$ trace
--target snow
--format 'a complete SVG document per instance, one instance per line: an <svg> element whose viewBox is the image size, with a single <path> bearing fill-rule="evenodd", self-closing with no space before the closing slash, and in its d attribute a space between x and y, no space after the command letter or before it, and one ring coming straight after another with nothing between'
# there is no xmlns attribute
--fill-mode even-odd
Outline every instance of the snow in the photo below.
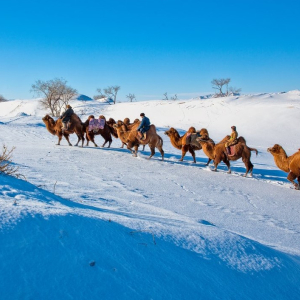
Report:
<svg viewBox="0 0 300 300"><path fill-rule="evenodd" d="M152 159L147 159L150 153L148 147L135 158L125 148L121 150L121 140L113 139L112 148L69 147L64 139L60 146L56 146L57 138L47 131L41 119L47 112L39 105L39 99L27 100L16 100L0 103L0 143L11 148L15 146L13 161L27 181L0 175L0 238L1 242L0 291L2 299L300 299L300 219L300 193L286 180L287 174L276 167L272 156L266 150L278 142L290 156L299 149L299 127L300 91L291 91L286 93L247 95L197 100L158 100L108 105L93 100L87 102L75 100L70 104L84 122L89 114L119 120L128 117L133 121L143 111L155 125L164 142L165 158L163 162L158 151ZM245 136L248 145L259 150L258 156L252 155L251 160L254 165L253 177L244 178L245 167L241 160L231 163L232 174L228 174L225 164L220 164L217 172L211 172L211 167L206 167L207 158L202 151L196 151L197 164L193 164L189 153L180 163L181 151L174 149L164 131L173 126L182 134L191 126L208 129L210 135L216 142L229 133L231 125L236 125L240 136ZM74 143L78 140L73 134L70 139Z"/></svg>

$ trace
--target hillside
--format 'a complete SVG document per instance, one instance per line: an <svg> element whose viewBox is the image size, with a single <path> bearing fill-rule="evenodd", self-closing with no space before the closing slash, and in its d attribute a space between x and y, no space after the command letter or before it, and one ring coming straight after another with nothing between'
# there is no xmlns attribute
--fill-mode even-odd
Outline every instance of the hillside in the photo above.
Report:
<svg viewBox="0 0 300 300"><path fill-rule="evenodd" d="M128 117L133 120L143 111L156 126L164 142L165 160L161 161L159 153L148 161L149 148L134 157L125 149L120 149L120 140L114 139L111 148L69 147L64 139L61 146L56 146L57 138L47 131L41 119L47 112L40 107L38 100L17 100L0 103L0 142L10 147L16 146L13 159L28 182L0 175L1 231L0 293L6 299L299 299L300 290L299 280L300 262L300 195L286 179L287 174L278 169L266 149L278 142L290 155L299 149L299 128L300 90L285 93L251 95L214 99L165 101L159 100L108 105L94 101L73 101L71 105L84 121L89 114L110 116L116 120ZM182 134L191 126L207 129L216 142L229 133L231 125L236 125L239 134L245 137L249 145L259 150L258 156L252 155L254 170L253 177L241 177L245 170L243 161L232 162L232 175L227 174L226 165L220 164L218 173L205 166L207 159L202 151L196 151L197 163L193 164L189 154L179 163L181 152L173 147L164 131L173 126ZM77 138L72 136L70 141L75 142ZM95 140L103 140L98 135Z"/></svg>

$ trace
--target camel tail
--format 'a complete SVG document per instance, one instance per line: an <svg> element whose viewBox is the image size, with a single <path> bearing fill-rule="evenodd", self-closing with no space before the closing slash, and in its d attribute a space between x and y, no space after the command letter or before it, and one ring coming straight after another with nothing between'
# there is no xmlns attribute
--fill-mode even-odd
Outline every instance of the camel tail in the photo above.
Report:
<svg viewBox="0 0 300 300"><path fill-rule="evenodd" d="M258 150L256 148L252 148L248 147L250 151L255 151L256 153L256 157L258 154Z"/></svg>
<svg viewBox="0 0 300 300"><path fill-rule="evenodd" d="M163 144L163 139L158 135L161 146L162 148Z"/></svg>

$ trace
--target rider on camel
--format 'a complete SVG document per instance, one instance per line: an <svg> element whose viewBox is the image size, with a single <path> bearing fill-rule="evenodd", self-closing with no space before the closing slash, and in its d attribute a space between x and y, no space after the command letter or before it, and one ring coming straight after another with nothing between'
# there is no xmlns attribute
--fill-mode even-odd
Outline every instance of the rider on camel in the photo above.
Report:
<svg viewBox="0 0 300 300"><path fill-rule="evenodd" d="M230 146L232 146L236 144L237 144L238 140L237 142L238 132L236 130L236 126L231 126L232 131L230 137L226 143L225 142L225 146L227 154L227 155L231 155L230 150Z"/></svg>
<svg viewBox="0 0 300 300"><path fill-rule="evenodd" d="M68 128L68 122L70 121L71 117L74 113L73 109L72 109L71 105L68 104L66 107L67 108L65 112L60 116L60 119L62 119L62 123L63 125L62 130L63 132L67 130Z"/></svg>
<svg viewBox="0 0 300 300"><path fill-rule="evenodd" d="M140 124L137 129L139 138L141 140L145 139L144 138L144 133L148 131L150 128L150 121L148 117L146 117L144 113L141 113L140 116L142 119L142 120Z"/></svg>

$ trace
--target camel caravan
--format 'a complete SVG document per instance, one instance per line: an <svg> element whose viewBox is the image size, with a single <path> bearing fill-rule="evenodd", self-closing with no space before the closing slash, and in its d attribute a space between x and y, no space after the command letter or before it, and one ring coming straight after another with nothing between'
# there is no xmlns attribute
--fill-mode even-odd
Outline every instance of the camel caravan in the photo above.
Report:
<svg viewBox="0 0 300 300"><path fill-rule="evenodd" d="M83 148L85 138L87 147L91 141L97 148L98 146L94 139L95 135L101 135L104 140L103 147L108 143L108 148L110 148L112 141L112 136L121 140L121 149L125 146L136 158L139 146L143 146L143 150L147 144L150 149L150 153L149 160L155 153L156 147L164 160L163 139L157 134L155 125L150 124L150 120L146 117L144 113L139 114L142 120L136 119L131 124L129 118L125 118L123 121L119 120L116 122L112 117L108 120L102 115L97 119L91 114L84 123L75 113L69 104L66 111L56 121L48 115L42 118L47 130L52 134L58 136L58 146L64 136L70 146L69 135L74 133L78 136L77 147L80 141ZM235 126L231 126L232 131L231 135L226 135L220 142L216 143L210 138L206 128L196 131L195 127L190 127L182 137L176 129L172 127L163 133L169 137L172 146L181 151L182 155L179 161L183 161L187 151L192 155L194 164L196 161L195 151L202 150L208 158L206 165L207 167L213 160L214 167L213 171L217 171L217 168L220 162L224 162L228 169L228 173L231 173L230 161L235 161L241 158L244 164L246 169L244 176L245 178L249 173L252 177L253 169L253 165L251 162L251 152L258 154L258 150L247 145L245 140L241 135L239 138ZM294 185L295 189L300 189L300 149L289 157L280 145L276 144L272 147L266 150L273 155L276 166L283 171L288 173L287 179ZM298 183L294 182L296 178Z"/></svg>

